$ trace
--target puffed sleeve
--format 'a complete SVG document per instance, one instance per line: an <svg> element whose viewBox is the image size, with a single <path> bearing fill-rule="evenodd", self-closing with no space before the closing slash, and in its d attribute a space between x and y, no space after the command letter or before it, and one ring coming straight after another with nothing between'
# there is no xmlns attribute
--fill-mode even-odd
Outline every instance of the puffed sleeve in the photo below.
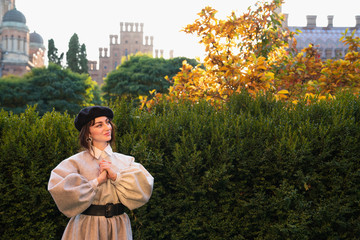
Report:
<svg viewBox="0 0 360 240"><path fill-rule="evenodd" d="M131 210L142 206L149 201L153 189L154 179L150 174L141 164L134 162L134 159L132 158L130 165L126 168L121 169L115 181L111 182L115 186L117 195L119 199L125 206Z"/></svg>
<svg viewBox="0 0 360 240"><path fill-rule="evenodd" d="M90 181L78 173L78 169L76 161L69 159L60 163L56 168L52 170L48 184L48 190L51 194L56 204L60 211L68 217L72 217L82 212L88 208L92 202L96 194L97 190L97 180L96 178Z"/></svg>

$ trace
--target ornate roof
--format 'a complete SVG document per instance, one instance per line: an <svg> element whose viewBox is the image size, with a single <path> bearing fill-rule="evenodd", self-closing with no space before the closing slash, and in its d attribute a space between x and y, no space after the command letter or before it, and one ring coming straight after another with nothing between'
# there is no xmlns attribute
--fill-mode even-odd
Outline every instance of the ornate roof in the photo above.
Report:
<svg viewBox="0 0 360 240"><path fill-rule="evenodd" d="M15 8L6 12L3 18L3 22L19 22L25 24L26 24L26 19L24 15L19 11Z"/></svg>
<svg viewBox="0 0 360 240"><path fill-rule="evenodd" d="M32 43L36 43L43 44L43 39L40 34L39 34L34 31L35 32L30 33L30 42Z"/></svg>

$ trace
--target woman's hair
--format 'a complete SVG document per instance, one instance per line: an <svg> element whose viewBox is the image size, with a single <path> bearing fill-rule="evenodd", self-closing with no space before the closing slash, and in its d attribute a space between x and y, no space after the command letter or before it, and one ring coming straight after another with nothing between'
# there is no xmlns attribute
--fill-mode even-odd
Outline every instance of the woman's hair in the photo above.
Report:
<svg viewBox="0 0 360 240"><path fill-rule="evenodd" d="M95 123L95 119L92 120L83 126L79 134L79 142L82 148L86 149L90 151L92 146L91 141L89 141L90 131L90 127L94 125ZM111 120L109 118L109 122L112 128L111 131L111 140L108 142L114 149L115 145L115 126Z"/></svg>

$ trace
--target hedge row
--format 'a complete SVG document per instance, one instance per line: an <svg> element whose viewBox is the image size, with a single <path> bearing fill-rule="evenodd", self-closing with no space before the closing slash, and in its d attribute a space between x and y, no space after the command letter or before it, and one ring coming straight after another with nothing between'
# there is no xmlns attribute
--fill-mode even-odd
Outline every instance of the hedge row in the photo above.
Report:
<svg viewBox="0 0 360 240"><path fill-rule="evenodd" d="M132 219L134 239L325 239L357 239L360 235L360 194L358 190L360 183L360 100L352 95L338 95L336 100L308 105L304 103L289 107L280 102L273 101L270 96L260 96L254 100L245 93L233 97L220 111L203 102L193 106L187 103L158 105L152 112L141 111L126 102L112 103L117 129L117 151L135 156L154 176L155 183L153 195L149 203L129 214ZM77 151L77 133L73 126L73 116L52 112L39 117L34 108L29 108L24 115L11 115L4 111L0 113L0 147L1 165L0 186L2 194L0 198L0 234L6 239L59 239L68 220L59 213L46 187L50 171L58 162Z"/></svg>

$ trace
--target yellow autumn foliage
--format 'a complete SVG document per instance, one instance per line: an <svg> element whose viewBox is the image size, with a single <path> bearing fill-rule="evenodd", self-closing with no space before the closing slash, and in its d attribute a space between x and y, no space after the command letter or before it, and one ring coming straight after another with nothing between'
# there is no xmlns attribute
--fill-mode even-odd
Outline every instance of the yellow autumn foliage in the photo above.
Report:
<svg viewBox="0 0 360 240"><path fill-rule="evenodd" d="M185 27L183 31L190 34L196 34L200 39L199 43L204 45L206 53L202 66L191 66L185 61L179 73L171 79L167 79L174 85L169 88L169 94L163 95L152 92L152 98L142 98L142 107L152 108L151 106L162 100L177 102L185 99L196 102L202 99L217 104L228 100L232 94L245 90L255 97L259 93L269 92L273 93L275 98L280 101L288 101L296 104L299 100L306 99L310 104L313 99L332 99L336 91L345 90L358 94L360 89L360 55L357 51L360 47L360 41L358 37L354 37L354 32L350 35L345 32L341 41L350 47L344 59L322 61L315 45L310 45L297 54L295 49L296 43L295 34L282 26L282 15L277 14L276 9L281 6L283 0L274 0L270 3L258 2L255 10L248 9L243 15L237 16L234 11L226 20L216 19L217 10L207 6L198 14L199 18L192 24Z"/></svg>

